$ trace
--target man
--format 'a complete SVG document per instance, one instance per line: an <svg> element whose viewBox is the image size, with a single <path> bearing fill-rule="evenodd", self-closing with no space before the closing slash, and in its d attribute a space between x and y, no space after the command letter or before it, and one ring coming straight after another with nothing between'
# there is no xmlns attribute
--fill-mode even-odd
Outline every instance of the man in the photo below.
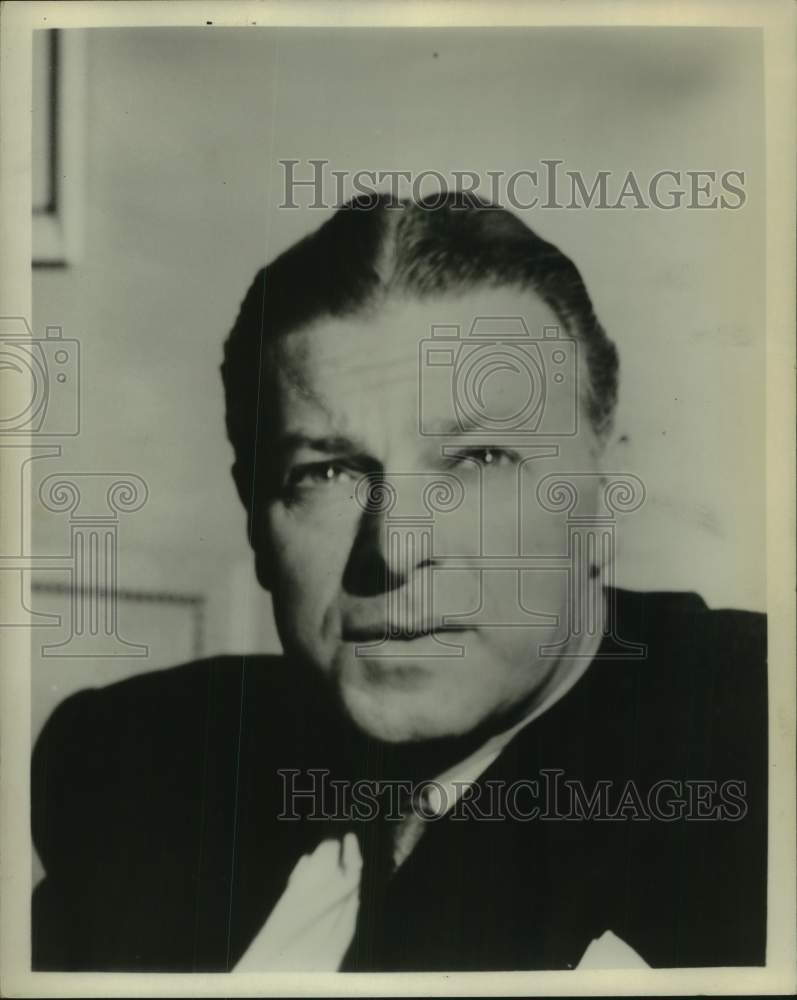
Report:
<svg viewBox="0 0 797 1000"><path fill-rule="evenodd" d="M36 745L33 782L33 835L47 874L33 896L35 968L177 971L299 969L407 971L763 964L766 938L766 698L764 622L759 615L709 610L696 594L630 594L611 587L612 516L643 484L609 464L618 362L574 263L503 209L453 194L416 204L382 198L348 205L256 275L226 345L223 368L235 482L246 508L258 579L271 594L285 658L225 657L154 673L71 698L57 709Z"/></svg>

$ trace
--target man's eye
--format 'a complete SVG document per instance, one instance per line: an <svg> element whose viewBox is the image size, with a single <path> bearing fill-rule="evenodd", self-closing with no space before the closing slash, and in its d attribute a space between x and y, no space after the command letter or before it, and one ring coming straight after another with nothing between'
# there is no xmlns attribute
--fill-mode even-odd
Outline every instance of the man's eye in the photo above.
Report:
<svg viewBox="0 0 797 1000"><path fill-rule="evenodd" d="M519 457L517 453L505 448L494 446L484 446L484 447L464 449L450 456L453 465L477 464L487 468L503 467L517 464Z"/></svg>
<svg viewBox="0 0 797 1000"><path fill-rule="evenodd" d="M340 462L320 462L299 466L291 470L287 479L287 486L289 490L299 490L337 484L344 481L354 481L357 477L353 471Z"/></svg>

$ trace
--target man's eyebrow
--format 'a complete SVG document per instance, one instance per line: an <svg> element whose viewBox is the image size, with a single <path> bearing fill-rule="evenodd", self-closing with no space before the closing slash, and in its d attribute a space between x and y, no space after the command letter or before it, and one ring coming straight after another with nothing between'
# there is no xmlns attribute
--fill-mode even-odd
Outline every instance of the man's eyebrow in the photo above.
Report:
<svg viewBox="0 0 797 1000"><path fill-rule="evenodd" d="M343 435L328 435L316 437L299 432L287 432L279 436L277 441L278 449L283 453L295 451L301 448L305 448L324 453L331 454L344 452L363 454L366 450L362 443Z"/></svg>
<svg viewBox="0 0 797 1000"><path fill-rule="evenodd" d="M485 433L485 428L476 421L464 415L460 417L447 417L429 421L427 426L431 432L436 435L458 436L476 433ZM496 432L497 436L501 432Z"/></svg>

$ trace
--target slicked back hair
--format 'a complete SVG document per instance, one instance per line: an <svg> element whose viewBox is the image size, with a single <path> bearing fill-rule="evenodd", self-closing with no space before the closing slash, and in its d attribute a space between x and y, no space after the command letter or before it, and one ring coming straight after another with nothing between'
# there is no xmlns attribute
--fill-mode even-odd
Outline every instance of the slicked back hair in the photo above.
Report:
<svg viewBox="0 0 797 1000"><path fill-rule="evenodd" d="M417 202L380 195L354 200L339 208L333 216L258 272L244 299L236 321L225 344L221 371L225 389L227 433L235 451L234 478L243 501L248 507L270 464L272 417L270 410L269 342L324 317L343 317L375 309L392 294L408 294L421 299L474 289L507 287L530 291L553 310L566 332L578 342L587 372L586 414L599 440L609 433L617 398L618 362L617 350L597 320L585 284L572 261L507 210L472 196L450 191Z"/></svg>

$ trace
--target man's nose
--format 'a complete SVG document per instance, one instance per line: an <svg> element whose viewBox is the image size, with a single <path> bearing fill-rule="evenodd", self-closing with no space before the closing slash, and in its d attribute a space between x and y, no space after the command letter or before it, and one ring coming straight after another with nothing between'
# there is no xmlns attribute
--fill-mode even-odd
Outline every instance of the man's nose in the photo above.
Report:
<svg viewBox="0 0 797 1000"><path fill-rule="evenodd" d="M366 488L359 491L361 517L344 576L344 587L351 593L363 596L388 592L405 585L414 573L433 565L431 533L426 526L410 518L398 517L395 512L397 498L395 486L386 478L372 477Z"/></svg>

